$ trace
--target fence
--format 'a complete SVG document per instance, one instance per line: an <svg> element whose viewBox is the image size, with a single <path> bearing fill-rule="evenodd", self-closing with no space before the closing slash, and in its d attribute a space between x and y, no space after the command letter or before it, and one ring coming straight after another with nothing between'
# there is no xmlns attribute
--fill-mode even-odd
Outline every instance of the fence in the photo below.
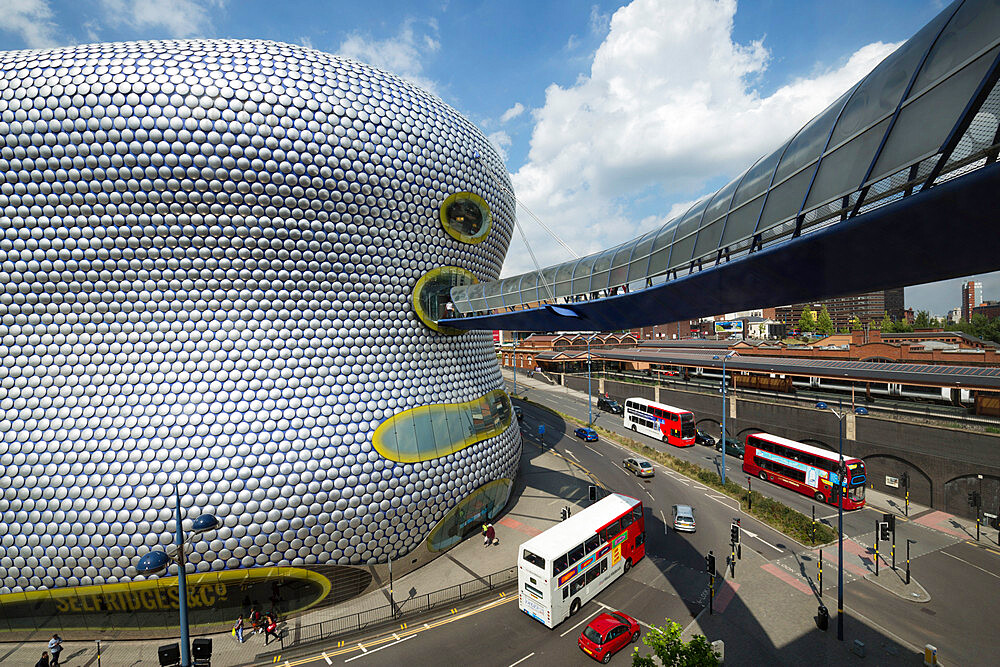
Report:
<svg viewBox="0 0 1000 667"><path fill-rule="evenodd" d="M459 601L504 587L517 580L517 567L510 567L483 577L425 594L412 597L397 602L393 605L388 604L336 618L302 626L296 631L294 639L289 636L281 636L281 646L282 650L293 644L300 645L356 633L366 629L447 606Z"/></svg>

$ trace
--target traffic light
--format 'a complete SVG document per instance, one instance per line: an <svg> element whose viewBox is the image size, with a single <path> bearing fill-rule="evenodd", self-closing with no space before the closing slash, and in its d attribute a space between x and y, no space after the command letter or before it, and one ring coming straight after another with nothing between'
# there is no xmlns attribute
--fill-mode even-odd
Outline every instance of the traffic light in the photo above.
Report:
<svg viewBox="0 0 1000 667"><path fill-rule="evenodd" d="M731 526L731 544L736 545L740 543L740 525L737 519Z"/></svg>
<svg viewBox="0 0 1000 667"><path fill-rule="evenodd" d="M589 485L589 501L597 501L597 485Z"/></svg>
<svg viewBox="0 0 1000 667"><path fill-rule="evenodd" d="M968 494L968 503L970 507L980 507L980 497L978 491L970 491Z"/></svg>
<svg viewBox="0 0 1000 667"><path fill-rule="evenodd" d="M879 533L879 541L890 541L890 528L888 522L883 521L878 523Z"/></svg>
<svg viewBox="0 0 1000 667"><path fill-rule="evenodd" d="M910 483L909 473L904 471L901 476L901 482L904 489L908 491Z"/></svg>
<svg viewBox="0 0 1000 667"><path fill-rule="evenodd" d="M715 557L712 551L709 551L708 555L705 558L707 572L710 574L714 574L716 571Z"/></svg>

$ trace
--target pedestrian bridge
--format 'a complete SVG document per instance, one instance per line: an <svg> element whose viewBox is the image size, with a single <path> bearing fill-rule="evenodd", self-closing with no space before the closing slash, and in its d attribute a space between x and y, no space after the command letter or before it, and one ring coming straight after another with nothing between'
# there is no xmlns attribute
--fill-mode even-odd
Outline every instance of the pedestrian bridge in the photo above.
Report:
<svg viewBox="0 0 1000 667"><path fill-rule="evenodd" d="M439 322L454 329L561 330L608 330L637 327L763 306L804 302L855 293L923 283L1000 269L996 208L1000 195L1000 85L1000 5L980 0L955 1L865 77L770 154L761 158L729 183L657 229L609 249L579 259L500 280L455 287L450 291L457 315Z"/></svg>

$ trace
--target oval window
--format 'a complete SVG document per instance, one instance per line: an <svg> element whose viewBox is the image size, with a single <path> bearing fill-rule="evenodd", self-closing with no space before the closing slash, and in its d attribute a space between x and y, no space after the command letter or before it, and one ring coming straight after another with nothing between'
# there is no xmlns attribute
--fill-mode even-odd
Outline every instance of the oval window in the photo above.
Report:
<svg viewBox="0 0 1000 667"><path fill-rule="evenodd" d="M478 280L470 271L457 267L446 266L433 269L419 279L414 287L413 296L413 305L418 318L429 328L439 333L448 334L467 333L463 330L439 325L438 320L457 316L451 300L450 291L453 287L477 284Z"/></svg>
<svg viewBox="0 0 1000 667"><path fill-rule="evenodd" d="M440 219L446 231L453 237L462 242L474 244L482 242L488 236L492 221L489 205L482 198L475 194L466 192L461 192L453 194L446 198L440 209Z"/></svg>

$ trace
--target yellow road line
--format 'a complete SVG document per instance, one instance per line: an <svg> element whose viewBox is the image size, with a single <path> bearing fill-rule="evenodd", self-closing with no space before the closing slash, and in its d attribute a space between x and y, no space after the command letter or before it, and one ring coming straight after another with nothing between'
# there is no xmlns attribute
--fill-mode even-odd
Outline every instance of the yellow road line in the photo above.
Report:
<svg viewBox="0 0 1000 667"><path fill-rule="evenodd" d="M398 641L422 632L442 626L447 624L494 608L500 605L515 601L516 597L502 597L482 606L457 615L453 609L450 616L441 619L432 623L426 623L420 627L406 630L352 645L336 651L328 651L323 655L312 656L286 663L291 666L306 664L322 657L329 656L337 656L360 651L366 652L376 646Z"/></svg>

